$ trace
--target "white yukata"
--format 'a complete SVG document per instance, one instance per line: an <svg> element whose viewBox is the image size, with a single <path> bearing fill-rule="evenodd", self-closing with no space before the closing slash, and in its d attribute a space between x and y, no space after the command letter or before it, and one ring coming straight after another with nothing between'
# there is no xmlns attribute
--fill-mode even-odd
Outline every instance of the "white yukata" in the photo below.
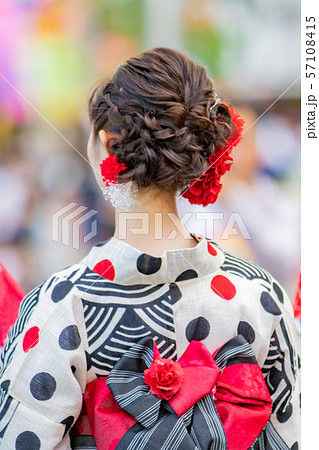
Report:
<svg viewBox="0 0 319 450"><path fill-rule="evenodd" d="M154 338L163 358L179 359L191 340L202 341L211 353L235 336L241 334L249 343L260 366L273 401L272 414L263 435L253 449L288 449L295 450L299 449L300 384L299 380L300 358L299 331L294 320L291 302L282 288L268 273L252 263L223 252L218 246L204 236L193 234L199 243L191 249L168 250L160 257L153 257L113 237L94 247L81 262L54 274L40 286L31 291L22 301L17 321L10 332L0 360L0 448L14 450L71 449L70 432L80 414L86 385L99 377L108 375L113 366L130 347L146 335Z"/></svg>

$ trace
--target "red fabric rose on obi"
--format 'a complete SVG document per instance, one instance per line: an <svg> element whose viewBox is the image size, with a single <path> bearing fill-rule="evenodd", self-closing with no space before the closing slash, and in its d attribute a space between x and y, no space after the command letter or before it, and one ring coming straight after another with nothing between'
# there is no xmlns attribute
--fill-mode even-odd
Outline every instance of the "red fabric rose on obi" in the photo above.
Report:
<svg viewBox="0 0 319 450"><path fill-rule="evenodd" d="M184 372L180 364L170 359L163 359L159 358L147 369L144 371L144 375L145 381L151 388L151 393L157 395L160 399L170 400L179 390L183 382L184 378Z"/></svg>

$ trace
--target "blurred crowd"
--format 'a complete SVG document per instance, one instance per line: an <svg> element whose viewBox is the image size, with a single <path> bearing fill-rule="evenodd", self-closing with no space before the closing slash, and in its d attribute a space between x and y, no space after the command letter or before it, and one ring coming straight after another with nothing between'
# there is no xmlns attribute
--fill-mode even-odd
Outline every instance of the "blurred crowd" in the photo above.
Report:
<svg viewBox="0 0 319 450"><path fill-rule="evenodd" d="M290 2L290 15L281 14L286 2L274 12L271 8L258 0L236 2L211 0L163 1L163 7L159 12L157 0L100 0L90 3L79 0L2 0L0 8L1 69L0 89L0 260L26 292L41 282L53 272L80 260L92 245L112 235L114 227L114 213L97 188L86 154L89 127L85 109L88 92L96 80L110 74L119 63L144 48L155 45L164 45L179 48L208 67L215 81L219 96L233 103L245 120L244 140L234 151L234 164L231 171L224 176L222 193L216 203L205 208L191 206L184 198L177 201L181 216L187 211L212 213L216 220L199 221L194 214L184 225L191 231L204 232L224 248L256 262L271 272L293 297L297 284L300 265L300 92L297 84L276 102L275 101L294 80L294 71L298 72L299 56L290 57L292 49L281 41L289 62L280 61L280 45L271 56L265 44L264 55L255 42L265 42L265 34L271 35L271 28L256 27L262 18L281 25L282 33L299 22L297 1ZM77 248L53 239L52 216L62 209L73 204L98 212L81 225L82 244ZM98 234L87 242L83 241L96 221ZM162 21L165 12L171 16L166 31ZM240 15L243 22L241 27L234 19ZM252 24L249 36L245 20ZM238 41L244 50L239 52ZM267 79L260 76L267 73Z"/></svg>

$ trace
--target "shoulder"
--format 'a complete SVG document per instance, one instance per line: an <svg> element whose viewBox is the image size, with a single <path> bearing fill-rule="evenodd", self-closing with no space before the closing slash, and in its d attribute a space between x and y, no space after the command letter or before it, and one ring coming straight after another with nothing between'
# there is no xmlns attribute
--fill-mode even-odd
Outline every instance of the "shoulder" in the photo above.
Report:
<svg viewBox="0 0 319 450"><path fill-rule="evenodd" d="M76 281L87 268L81 264L75 264L66 268L51 274L47 279L28 292L22 300L19 311L20 313L29 311L34 308L37 304L49 301L53 304L59 304L62 300L67 301L76 294L77 290L76 285Z"/></svg>
<svg viewBox="0 0 319 450"><path fill-rule="evenodd" d="M18 336L32 318L42 322L49 320L49 318L63 313L67 315L72 315L75 311L80 310L77 300L81 297L76 285L76 281L87 268L81 264L75 264L73 265L54 273L43 282L30 291L22 300L19 309L18 317L8 336L9 337Z"/></svg>
<svg viewBox="0 0 319 450"><path fill-rule="evenodd" d="M295 348L298 355L300 351L300 330L297 325L294 316L292 302L284 288L277 279L254 262L236 256L228 252L224 252L224 260L220 267L218 274L230 281L234 286L236 290L236 295L231 302L234 310L238 314L240 333L244 335L248 341L251 336L255 336L252 346L256 354L258 362L262 363L266 358L268 347L272 348L278 340L291 349Z"/></svg>
<svg viewBox="0 0 319 450"><path fill-rule="evenodd" d="M258 302L264 311L273 316L279 316L282 314L287 314L293 318L293 310L292 303L284 288L276 278L266 270L255 263L246 259L234 255L227 251L223 251L224 255L224 260L220 267L219 273L224 275L244 292L246 292L247 300Z"/></svg>
<svg viewBox="0 0 319 450"><path fill-rule="evenodd" d="M41 289L41 294L45 297L49 296L51 301L56 304L60 303L61 301L71 299L75 295L77 295L77 281L83 274L87 269L85 265L81 263L77 263L79 264L74 264L66 268L54 273L42 284Z"/></svg>
<svg viewBox="0 0 319 450"><path fill-rule="evenodd" d="M70 335L70 332L83 329L83 313L82 306L79 300L81 296L76 287L74 281L78 274L85 271L85 267L80 264L76 264L53 274L41 284L32 289L22 300L20 304L18 316L14 324L9 331L3 351L0 358L0 373L4 371L13 357L18 354L24 355L29 354L28 350L37 344L41 336L41 341L53 340L62 333Z"/></svg>
<svg viewBox="0 0 319 450"><path fill-rule="evenodd" d="M271 283L273 277L264 269L259 266L255 263L246 259L236 256L231 253L227 251L223 251L224 255L224 261L221 267L221 269L236 276L250 281L254 280L258 280L260 282Z"/></svg>

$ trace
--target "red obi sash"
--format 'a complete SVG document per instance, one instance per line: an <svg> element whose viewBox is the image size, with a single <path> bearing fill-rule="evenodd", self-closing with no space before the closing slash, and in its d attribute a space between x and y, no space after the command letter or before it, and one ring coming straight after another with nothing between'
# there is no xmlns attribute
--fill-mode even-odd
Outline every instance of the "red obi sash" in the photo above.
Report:
<svg viewBox="0 0 319 450"><path fill-rule="evenodd" d="M107 377L98 378L87 385L84 397L92 432L98 450L150 449L171 448L183 450L194 449L245 450L251 446L268 422L271 413L272 401L261 371L250 346L243 336L239 335L227 342L212 355L200 341L192 341L177 362L162 359L155 342L150 338L144 338L132 347L116 364Z"/></svg>

